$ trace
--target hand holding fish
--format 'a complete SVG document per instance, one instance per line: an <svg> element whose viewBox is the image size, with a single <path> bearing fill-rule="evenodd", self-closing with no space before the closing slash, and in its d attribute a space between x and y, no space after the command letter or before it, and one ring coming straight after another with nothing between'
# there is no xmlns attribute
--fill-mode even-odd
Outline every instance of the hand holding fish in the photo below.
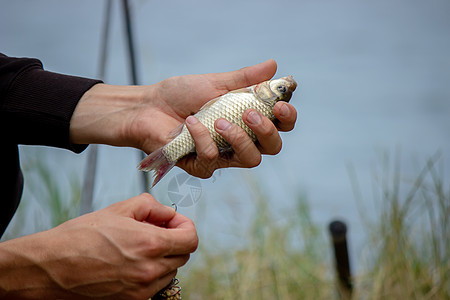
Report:
<svg viewBox="0 0 450 300"><path fill-rule="evenodd" d="M190 115L198 112L202 106L210 100L235 90L251 86L270 79L276 73L276 63L272 59L263 63L231 72L197 75L191 75L172 77L150 86L121 87L98 84L84 95L76 109L71 122L71 138L73 143L103 143L118 146L132 146L151 153L165 145L175 137L170 133L185 122L195 144L196 154L187 156L177 162L178 166L195 176L203 178L209 178L216 169L227 167L254 167L260 163L262 154L276 154L280 151L282 143L278 131L288 131L293 129L297 115L295 108L287 102L277 102L273 108L273 115L278 120L277 125L254 109L245 110L241 119L255 134L259 144L254 144L252 138L241 128L221 118L214 123L215 130L232 146L233 152L226 156L219 155L219 151L207 128Z"/></svg>
<svg viewBox="0 0 450 300"><path fill-rule="evenodd" d="M281 148L281 139L277 131L287 131L293 129L296 119L296 110L289 104L278 100L288 101L297 84L290 76L268 81L276 72L276 63L272 59L264 63L232 72L212 74L173 77L153 85L143 86L115 86L104 84L96 84L87 91L78 102L70 120L70 142L74 144L87 144L96 143L139 148L152 154L140 164L142 168L152 168L152 157L160 157L166 169L158 167L158 180L176 163L190 173L203 178L211 176L215 169L225 167L252 167L259 164L262 154L277 154ZM197 247L198 239L193 222L170 208L165 207L147 193L115 204L104 209L73 219L50 230L0 243L0 298L146 298L170 284L169 291L178 293L179 289L173 279L177 269L186 263L190 255ZM178 145L172 141L181 141L182 152L162 151L167 145ZM171 132L178 127L183 129L175 139ZM65 122L57 130L66 130ZM226 152L231 146L234 151ZM271 122L276 119L277 125Z"/></svg>

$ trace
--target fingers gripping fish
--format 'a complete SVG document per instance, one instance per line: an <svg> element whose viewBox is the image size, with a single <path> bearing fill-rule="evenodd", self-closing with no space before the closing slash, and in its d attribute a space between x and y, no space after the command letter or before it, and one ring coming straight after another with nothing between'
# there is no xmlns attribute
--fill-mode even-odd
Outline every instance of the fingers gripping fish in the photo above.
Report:
<svg viewBox="0 0 450 300"><path fill-rule="evenodd" d="M269 80L253 86L232 91L208 102L194 115L201 123L207 127L213 139L220 151L224 151L231 148L229 143L219 134L214 130L214 124L217 119L223 118L239 126L250 136L253 141L257 140L256 136L244 122L242 116L245 111L250 108L255 109L273 121L275 120L273 109L275 105L278 101L289 101L297 85L292 76L288 76L279 79ZM172 169L175 164L185 156L196 151L194 141L186 126L183 125L181 131L174 139L164 146L153 152L149 155L139 164L138 169L145 171L155 171L154 176L153 186L157 183Z"/></svg>

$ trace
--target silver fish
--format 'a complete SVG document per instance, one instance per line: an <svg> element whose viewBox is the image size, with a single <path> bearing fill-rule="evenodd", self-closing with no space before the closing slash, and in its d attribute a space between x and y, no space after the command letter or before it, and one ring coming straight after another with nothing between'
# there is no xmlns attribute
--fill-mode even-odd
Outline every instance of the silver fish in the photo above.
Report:
<svg viewBox="0 0 450 300"><path fill-rule="evenodd" d="M214 130L214 124L217 119L223 118L239 126L251 137L253 141L257 140L256 136L251 130L243 121L242 116L245 111L250 108L254 109L260 112L265 116L274 121L275 117L273 113L273 108L278 101L289 101L297 84L291 75L283 78L266 81L246 88L235 90L207 102L194 116L204 125L208 128L212 138L218 147L220 151L226 151L231 149L230 144L219 134ZM155 170L154 177L153 186L161 180L180 159L189 154L195 152L195 143L186 126L183 124L181 131L172 141L149 155L139 164L138 169L145 171Z"/></svg>

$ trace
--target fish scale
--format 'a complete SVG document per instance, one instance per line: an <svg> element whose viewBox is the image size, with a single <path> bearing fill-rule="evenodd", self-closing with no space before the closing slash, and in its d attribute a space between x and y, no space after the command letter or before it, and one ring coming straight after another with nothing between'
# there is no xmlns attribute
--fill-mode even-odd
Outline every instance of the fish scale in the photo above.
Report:
<svg viewBox="0 0 450 300"><path fill-rule="evenodd" d="M194 115L209 131L212 139L221 151L231 150L230 144L219 134L215 131L214 124L217 119L223 118L243 129L253 141L258 140L254 132L245 124L242 118L243 113L248 109L252 108L258 111L263 115L273 121L275 118L273 114L273 108L278 101L289 101L297 85L292 76L288 76L278 79L266 81L256 85L230 92L208 102ZM164 146L147 156L139 165L139 169L146 171L154 170L155 179L152 185L154 185L181 159L188 154L195 152L195 143L186 126L183 124L180 132L174 139Z"/></svg>
<svg viewBox="0 0 450 300"><path fill-rule="evenodd" d="M253 141L256 141L256 136L251 130L243 121L242 116L245 111L250 108L257 110L270 119L274 118L272 111L275 101L267 103L257 100L253 94L243 93L231 93L217 101L209 107L201 111L194 115L210 132L213 140L221 151L222 150L229 148L230 144L219 134L214 130L214 124L217 119L223 118L239 126L251 137ZM163 152L167 159L173 162L177 161L181 158L190 153L195 152L195 143L186 127L184 125L181 133L164 147Z"/></svg>

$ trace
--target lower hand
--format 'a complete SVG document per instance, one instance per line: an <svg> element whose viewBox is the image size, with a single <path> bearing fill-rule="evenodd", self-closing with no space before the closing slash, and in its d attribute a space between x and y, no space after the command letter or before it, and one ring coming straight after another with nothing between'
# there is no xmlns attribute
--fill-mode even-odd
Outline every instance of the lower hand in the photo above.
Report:
<svg viewBox="0 0 450 300"><path fill-rule="evenodd" d="M58 297L80 299L86 298L129 299L147 299L166 286L176 274L178 268L185 264L189 258L189 254L196 250L198 241L194 225L189 219L177 213L171 208L158 203L151 195L143 194L128 200L114 204L102 210L76 218L48 231L0 243L0 297L30 297L46 299ZM7 268L10 262L14 262L14 266Z"/></svg>

